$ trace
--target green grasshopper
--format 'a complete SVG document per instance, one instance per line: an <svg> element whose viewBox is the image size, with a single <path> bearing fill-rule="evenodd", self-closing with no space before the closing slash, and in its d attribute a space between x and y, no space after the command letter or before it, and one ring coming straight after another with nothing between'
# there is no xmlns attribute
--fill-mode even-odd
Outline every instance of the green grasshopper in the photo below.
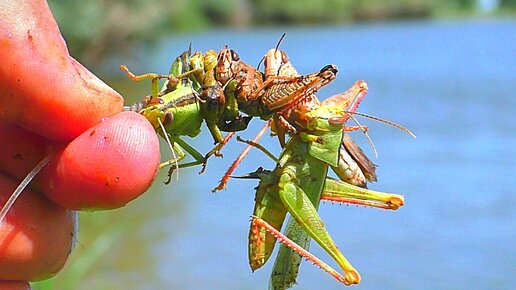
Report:
<svg viewBox="0 0 516 290"><path fill-rule="evenodd" d="M332 168L342 180L366 188L366 181L376 181L375 166L363 153L361 149L356 145L348 135L344 135L341 139L337 138L330 138L334 142L321 142L320 136L313 136L304 140L308 142L310 155L322 161L332 165ZM270 284L280 288L290 287L295 281L297 275L301 257L282 245L274 266ZM314 94L308 94L305 98L295 104L286 115L288 122L292 123L301 134L306 134L306 131L311 131L317 135L328 135L327 132L315 130L309 126L308 112L320 106L320 102ZM350 107L346 115L337 118L341 124L346 122L356 110L360 102L367 92L367 86L364 81L359 81L351 89L342 94L335 96L324 102L322 106L340 106L340 108ZM289 61L287 55L277 47L268 52L265 57L265 73L266 77L278 75L292 77L296 77L298 74ZM297 222L290 218L286 233L287 237L293 237L293 242L299 244L303 248L308 248L310 239ZM344 131L350 131L358 129L367 130L357 123L359 126L344 126ZM380 120L406 131L411 134L407 129L384 120ZM317 196L313 196L313 203L316 208L319 203ZM260 263L251 264L252 270L261 267ZM257 207L260 202L262 195L257 194ZM335 180L329 180L330 184L335 184ZM261 183L268 184L262 178ZM244 157L239 156L239 161ZM271 207L272 212L276 209ZM348 185L339 181L344 185Z"/></svg>
<svg viewBox="0 0 516 290"><path fill-rule="evenodd" d="M342 141L342 145L340 149L338 165L332 164L332 168L343 181L362 187L366 187L367 181L376 181L376 167L346 133L345 134ZM265 75L268 76L276 75L281 76L298 76L298 73L291 63L287 54L283 51L278 49L279 42L275 49L270 49L264 57L265 69ZM288 112L288 122L294 125L297 131L303 131L307 129L303 122L305 114L312 109L320 105L320 102L314 93L306 97ZM342 98L334 98L331 100L337 100L341 102L345 102L349 108L349 117L356 121L351 114L356 112L357 107L368 91L367 84L362 81L358 81L350 89L341 94ZM360 126L345 126L345 132L362 129L367 137L367 127ZM275 130L281 141L285 132L276 126ZM323 158L328 155L322 154L318 158ZM316 151L314 151L314 156L318 156Z"/></svg>
<svg viewBox="0 0 516 290"><path fill-rule="evenodd" d="M327 144L328 154L338 157L338 147L333 144L342 142L343 126L341 114L345 107L323 105L307 112L311 131L293 136L287 144L277 162L276 168L272 172L260 175L260 183L257 190L255 209L249 237L250 241L249 254L251 268L255 270L262 266L270 256L275 243L276 234L271 234L270 231L280 231L287 211L293 217L300 226L301 232L288 232L286 237L304 239L307 234L326 250L344 271L345 277L324 265L319 265L344 284L357 284L360 280L360 276L338 249L327 232L317 212L317 206L322 196L329 198L330 187L333 193L346 193L342 186L351 187L361 193L367 193L371 200L386 202L386 196L389 203L397 204L390 208L397 208L403 204L403 198L398 195L379 195L375 196L373 192L338 181L329 179L326 188L325 184L329 163L313 156L310 152L310 143L317 139L320 144ZM307 255L303 247L298 246L296 240L290 241L295 244L285 243L285 236L281 235L279 240L290 248L300 252L303 256ZM275 284L274 271L271 282L274 287L280 287Z"/></svg>
<svg viewBox="0 0 516 290"><path fill-rule="evenodd" d="M293 220L289 220L286 233L282 234L279 230L283 223L286 213L284 206L278 196L278 177L272 172L259 168L256 172L234 178L249 178L260 179L255 198L255 207L249 235L249 262L253 271L264 265L270 257L277 238L282 244L271 273L270 289L288 289L296 282L297 274L301 257L308 259L341 282L348 283L345 278L329 266L308 252L307 246L302 246L295 242L296 240L305 242L308 246L310 239L308 235L301 226L293 227L291 224ZM355 186L327 176L320 196L320 200L342 203L361 205L384 209L395 210L404 205L404 199L401 195L379 192ZM307 196L311 202L317 201L317 196ZM300 182L307 186L306 179ZM317 210L316 205L312 203L313 209ZM317 222L316 229L321 223Z"/></svg>
<svg viewBox="0 0 516 290"><path fill-rule="evenodd" d="M133 81L139 81L150 78L152 81L152 95L146 98L142 101L130 107L129 110L134 110L145 116L161 136L167 140L170 137L172 152L176 152L178 156L170 160L161 163L160 168L175 164L185 158L186 155L183 150L189 153L196 161L179 164L177 168L187 167L200 164L204 161L204 157L194 148L180 138L180 136L188 136L193 138L200 133L200 129L203 119L200 110L200 105L195 90L187 77L191 74L189 62L190 52L185 50L172 64L170 70L169 75L159 75L151 73L137 76L133 74L124 66L121 67ZM168 79L160 93L158 90L158 81L162 78Z"/></svg>
<svg viewBox="0 0 516 290"><path fill-rule="evenodd" d="M368 181L376 181L375 165L370 161L360 148L356 145L348 134L344 134L340 146L337 141L332 145L311 142L314 150L310 150L310 155L328 163L341 180L347 183L366 188ZM357 113L356 109L368 90L366 82L358 81L348 91L324 101L322 106L333 106L337 105L342 108L349 107L348 112L340 122L344 123L351 117L359 126L344 126L344 132L362 129L370 142L367 132L367 127L362 127L350 114L357 114L371 118L371 116ZM275 263L270 283L278 288L290 287L295 282L299 269L301 257L282 244ZM297 76L297 72L290 62L287 54L277 48L268 51L264 58L266 75L278 75ZM310 130L306 124L306 113L319 106L320 102L315 95L311 95L295 106L290 112L288 121L296 126L299 131ZM290 219L286 229L286 236L291 238L303 248L308 249L310 239L294 219ZM408 130L394 123L372 117L374 119L395 126L411 134ZM335 152L338 152L338 162L335 164ZM318 207L318 201L313 206Z"/></svg>
<svg viewBox="0 0 516 290"><path fill-rule="evenodd" d="M216 62L216 53L210 50L204 54L197 52L191 56L191 50L182 53L172 64L169 75L161 75L150 73L137 76L131 73L125 66L120 66L132 80L137 81L152 79L152 95L140 102L125 109L139 112L146 117L162 137L166 139L170 136L172 153L177 152L177 157L161 163L160 168L176 164L186 157L184 150L193 157L194 161L178 164L176 168L183 168L203 164L203 172L208 159L213 154L220 156L220 150L233 134L230 134L223 139L221 130L233 132L245 129L251 118L247 117L240 117L238 110L229 112L225 108L223 89L214 77L214 69ZM205 121L217 145L204 156L179 137L184 136L195 137L200 133L202 121ZM161 91L159 91L159 79L167 79ZM175 167L170 167L168 183Z"/></svg>
<svg viewBox="0 0 516 290"><path fill-rule="evenodd" d="M288 288L295 282L298 274L301 261L301 256L297 254L287 247L282 245L279 252L273 267L270 284L275 288ZM365 186L366 182L361 170L357 165L354 159L349 156L345 146L340 146L337 165L333 154L325 154L324 150L312 150L312 155L322 161L327 160L326 156L330 158L329 162L333 164L332 168L343 181L361 186ZM265 71L266 75L278 75L297 76L298 74L296 70L290 62L287 54L277 48L268 51L264 58L265 60ZM305 130L307 126L303 122L307 112L319 106L321 101L313 94L306 98L291 110L288 120L301 130ZM285 234L302 248L308 250L310 242L310 237L306 234L298 223L294 219L289 218ZM353 100L356 94L357 103L364 97L367 92L367 86L361 88L360 84L351 89L345 93L348 100ZM313 205L317 209L319 203L317 195L311 196ZM339 145L336 144L332 147L325 144L324 146L334 153ZM276 130L281 141L284 132ZM362 160L368 160L360 149ZM375 166L371 166L369 172L375 173ZM344 138L351 140L350 143L355 144L346 134Z"/></svg>

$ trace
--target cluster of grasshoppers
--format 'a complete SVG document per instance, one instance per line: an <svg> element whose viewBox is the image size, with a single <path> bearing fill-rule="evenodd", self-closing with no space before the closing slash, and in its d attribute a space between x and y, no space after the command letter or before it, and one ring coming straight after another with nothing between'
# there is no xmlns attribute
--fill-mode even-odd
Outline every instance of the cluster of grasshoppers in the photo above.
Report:
<svg viewBox="0 0 516 290"><path fill-rule="evenodd" d="M367 84L363 81L359 81L347 91L320 102L315 95L318 89L336 78L337 66L327 65L317 72L306 75L299 75L289 61L287 54L276 47L265 54L265 73L241 60L237 52L226 47L218 53L212 50L192 54L190 49L179 56L172 65L168 75L148 74L137 76L131 73L125 66L121 66L132 80L152 79L152 95L128 109L137 111L146 117L163 137L167 139L171 148L178 156L161 164L161 167L174 165L169 172L169 182L173 169L203 164L203 172L210 155L220 155L220 150L235 132L246 129L251 118L258 117L268 122L253 141L243 141L249 145L230 168L214 191L224 188L233 171L252 147L259 148L277 163L273 170L260 169L239 178L259 178L249 236L249 263L253 271L264 265L272 253L276 240L282 243L273 270L270 283L271 289L286 289L295 284L302 257L312 261L346 285L360 283L360 276L335 245L319 216L317 209L321 200L355 204L395 210L404 204L403 196L369 190L366 185L368 181L376 181L376 167L346 133L358 129L367 132L367 127L345 125L354 115L369 116L356 112L358 105L367 92ZM179 137L186 135L192 137L198 136L203 120L206 124L217 145L204 156ZM256 142L269 126L277 136L283 149L278 159ZM336 262L345 273L341 274L308 252L310 239L314 239ZM185 156L183 149L192 155L195 161L178 164ZM284 232L280 233L287 212L291 217ZM333 169L339 179L327 177L328 168ZM163 87L159 92L158 79L167 79ZM411 134L408 130L398 125L381 120L404 130ZM229 132L224 138L221 131Z"/></svg>

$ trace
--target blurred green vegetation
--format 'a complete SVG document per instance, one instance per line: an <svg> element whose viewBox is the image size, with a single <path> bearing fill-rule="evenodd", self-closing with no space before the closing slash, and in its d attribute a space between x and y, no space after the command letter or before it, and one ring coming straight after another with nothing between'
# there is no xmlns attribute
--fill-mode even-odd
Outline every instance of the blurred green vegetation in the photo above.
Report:
<svg viewBox="0 0 516 290"><path fill-rule="evenodd" d="M161 1L157 0L140 1L136 0L50 0L49 4L68 43L71 54L89 66L95 66L102 62L105 57L124 54L131 55L132 49L140 44L151 45L170 33L186 33L202 29L225 26L249 26L268 25L331 24L349 22L442 17L454 17L516 14L516 0L451 0L447 1L401 0L388 1L372 0L306 0L302 1L294 0L277 1L273 0L190 0L186 1L178 0Z"/></svg>

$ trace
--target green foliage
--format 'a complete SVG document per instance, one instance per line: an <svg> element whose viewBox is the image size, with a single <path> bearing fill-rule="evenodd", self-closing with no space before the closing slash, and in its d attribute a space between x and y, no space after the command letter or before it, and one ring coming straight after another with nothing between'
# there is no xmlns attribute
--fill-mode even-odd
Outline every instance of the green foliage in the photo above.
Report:
<svg viewBox="0 0 516 290"><path fill-rule="evenodd" d="M254 8L254 16L257 22L264 23L324 23L350 20L352 15L353 1L326 0L318 1L308 1L286 0L282 1L268 0L252 0Z"/></svg>
<svg viewBox="0 0 516 290"><path fill-rule="evenodd" d="M71 53L85 63L93 65L98 64L105 56L122 54L131 52L131 48L140 43L152 44L161 38L166 33L190 30L207 25L206 18L203 14L199 1L182 1L178 0L166 1L150 0L146 1L126 0L118 0L108 1L96 0L82 1L74 0L62 1L54 0L49 3L69 46Z"/></svg>
<svg viewBox="0 0 516 290"><path fill-rule="evenodd" d="M113 55L131 55L133 46L144 43L151 45L170 33L189 32L199 29L217 26L238 26L262 24L298 24L303 23L320 24L355 21L429 17L438 16L471 15L475 13L478 3L474 0L433 1L415 0L396 0L392 1L366 0L353 1L349 0L286 0L282 1L268 0L190 0L186 1L178 0L161 1L157 0L140 1L136 0L48 0L51 8L68 43L71 54L87 65L92 66L100 64L104 58ZM514 11L516 0L501 0L499 5L504 12Z"/></svg>
<svg viewBox="0 0 516 290"><path fill-rule="evenodd" d="M509 8L516 9L516 0L500 0L500 6L503 8Z"/></svg>

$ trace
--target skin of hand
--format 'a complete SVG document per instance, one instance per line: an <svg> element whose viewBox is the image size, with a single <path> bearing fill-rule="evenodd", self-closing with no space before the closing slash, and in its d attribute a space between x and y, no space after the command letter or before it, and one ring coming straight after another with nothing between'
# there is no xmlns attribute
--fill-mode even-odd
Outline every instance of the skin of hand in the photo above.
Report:
<svg viewBox="0 0 516 290"><path fill-rule="evenodd" d="M38 227L59 232L59 224L50 225L57 215L64 219L61 230L67 234L65 239L72 240L75 221L71 210L86 210L107 209L121 207L147 190L156 176L160 159L158 139L152 126L143 116L133 112L123 112L123 98L69 55L66 45L46 2L41 0L5 0L0 3L0 205L4 204L16 185L39 162L48 154L55 154L52 159L31 184L32 193L23 192L0 226L0 280L28 280L41 279L56 272L54 268L46 273L41 268L35 269L28 267L18 276L12 277L1 270L9 268L9 259L4 259L11 248L18 246L17 253L24 262L41 259L41 253L50 249L40 246L59 247L62 243L53 244L53 238L60 235L47 232L45 236L38 232ZM26 214L45 212L35 224L26 224ZM26 248L14 244L17 237L27 242ZM63 242L68 245L62 247L66 257L71 250L71 243ZM19 202L25 194L27 199L36 198L39 202ZM50 201L42 197L42 192Z"/></svg>

